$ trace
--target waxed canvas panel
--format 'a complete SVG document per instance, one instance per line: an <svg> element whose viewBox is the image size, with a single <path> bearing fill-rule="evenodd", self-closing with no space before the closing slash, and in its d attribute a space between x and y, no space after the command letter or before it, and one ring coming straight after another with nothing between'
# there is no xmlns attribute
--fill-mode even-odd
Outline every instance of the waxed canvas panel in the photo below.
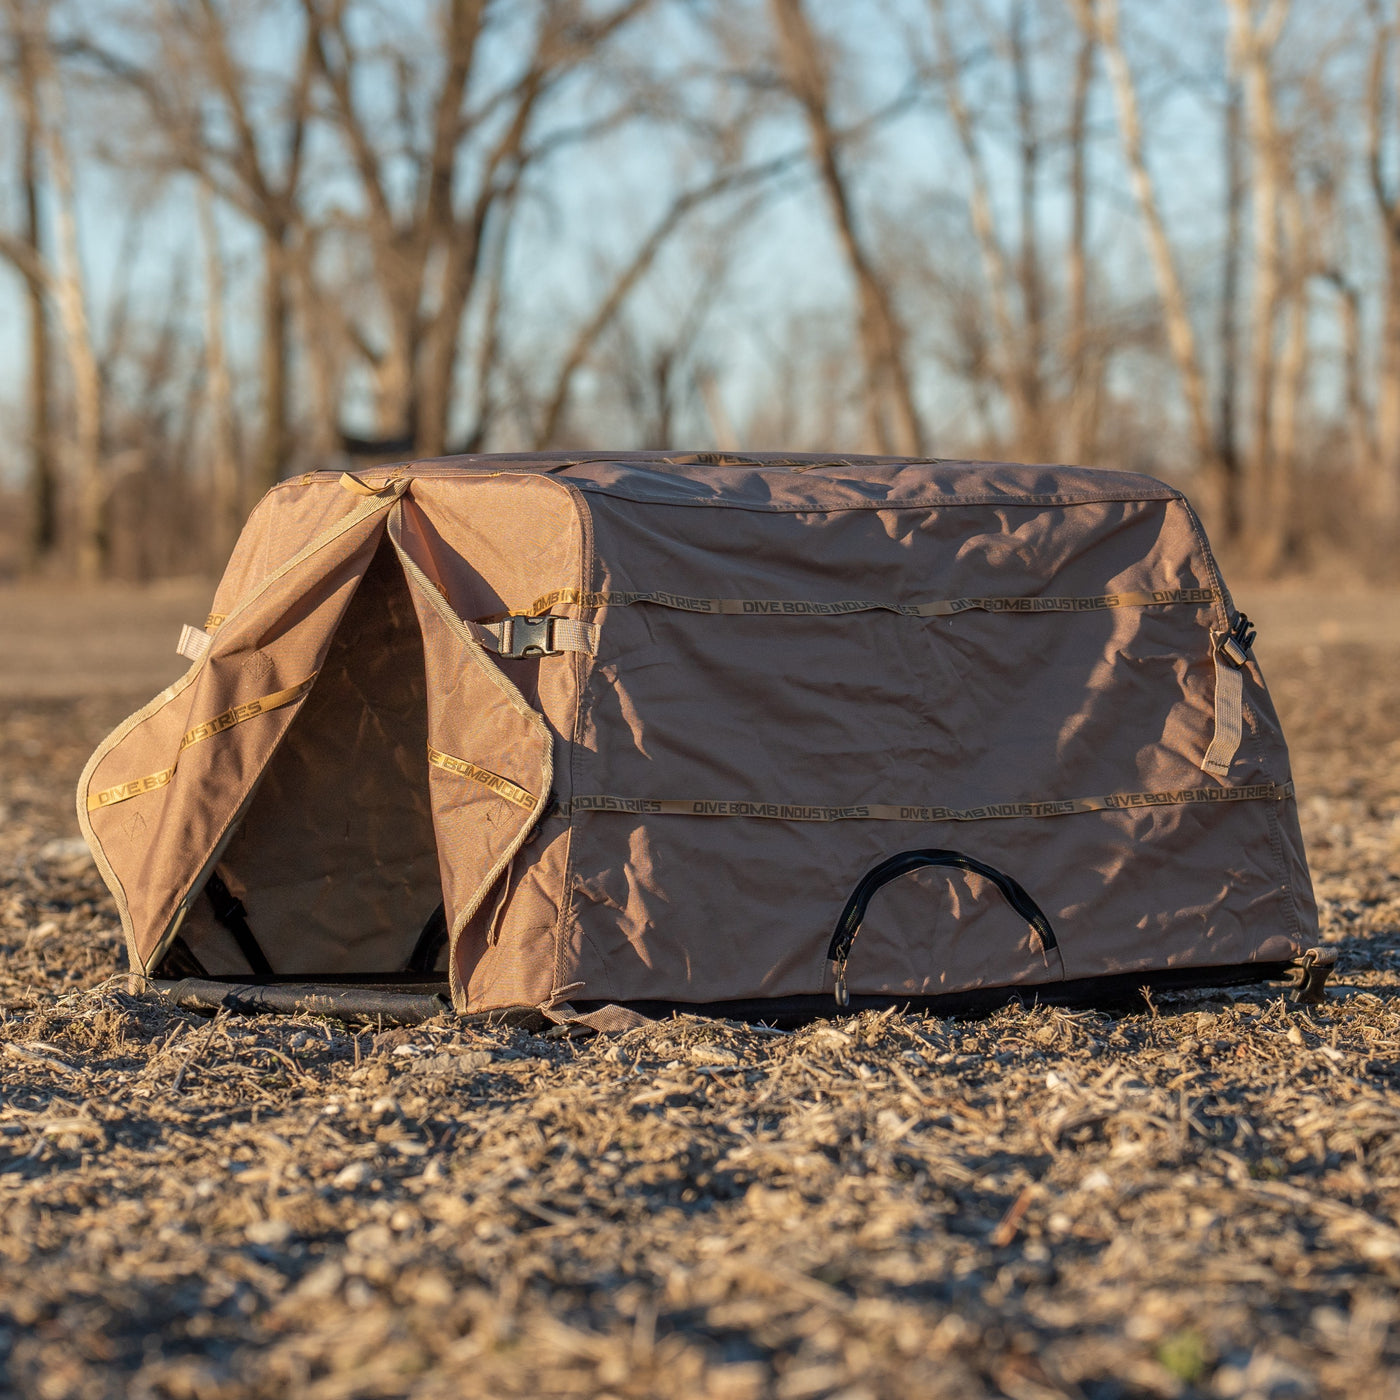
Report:
<svg viewBox="0 0 1400 1400"><path fill-rule="evenodd" d="M502 664L462 630L458 614L427 570L433 561L424 551L424 541L433 537L426 508L416 500L405 500L389 524L406 569L422 636L427 678L427 743L440 760L427 768L443 896L452 942L448 969L454 998L461 1003L471 968L461 965L462 931L497 883L550 799L553 774L553 736L546 720L530 706ZM553 937L538 951L511 944L519 963L549 992L555 967Z"/></svg>
<svg viewBox="0 0 1400 1400"><path fill-rule="evenodd" d="M534 600L550 590L581 586L590 551L584 519L568 486L553 478L528 475L458 473L448 477L417 475L401 523L404 541L431 582L460 617L475 620L528 612ZM569 745L574 737L582 661L573 655L551 658L492 659L530 707L550 725L556 745Z"/></svg>
<svg viewBox="0 0 1400 1400"><path fill-rule="evenodd" d="M1200 769L1214 726L1213 629L1226 625L1227 600L1210 603L1028 614L974 611L929 620L873 611L826 617L712 616L646 604L600 609L604 637L585 699L574 791L636 798L731 800L797 804L910 803L956 807L1221 786ZM1313 909L1290 800L983 821L789 823L751 818L575 812L573 918L565 936L565 977L586 983L580 996L705 1001L828 990L827 940L845 898L864 871L896 851L929 846L958 848L1005 870L1034 893L1062 933L1065 976L1291 957L1312 934ZM885 472L904 507L879 508L879 481L823 483L815 472L780 490L757 472L732 494L649 472L640 484L617 467L614 484L580 482L594 521L598 592L663 590L701 597L912 602L972 596L1101 595L1135 590L1216 589L1215 572L1189 510L1160 484L1084 471L999 467ZM1289 781L1286 750L1257 668L1246 670L1245 738L1228 785ZM853 955L848 976L853 993L912 991L913 929L900 947L888 937ZM925 991L983 985L990 954L970 935L926 952ZM1058 970L1007 967L1007 980L1039 980Z"/></svg>
<svg viewBox="0 0 1400 1400"><path fill-rule="evenodd" d="M550 591L584 586L592 563L588 519L570 488L554 478L523 473L449 472L431 466L415 476L410 504L401 516L403 542L457 615L472 620L528 611L535 599ZM568 822L546 818L541 831L493 886L454 941L453 981L469 991L471 1004L507 1005L543 1001L557 984L558 936L571 833ZM579 711L579 694L589 658L568 654L548 658L488 659L547 727L552 753L552 782L555 795L568 795ZM476 893L476 883L457 874L480 839L480 826L445 816L443 865L450 920L455 927ZM501 750L498 738L471 732L469 740L489 768ZM437 773L438 790L450 804L463 794L462 786ZM489 850L499 856L497 824L488 824ZM459 708L460 722L468 724L472 710ZM521 756L528 764L540 762L533 752Z"/></svg>
<svg viewBox="0 0 1400 1400"><path fill-rule="evenodd" d="M255 716L180 751L182 735L237 708L309 680L324 663L338 624L376 550L383 527L383 512L356 510L342 493L318 519L345 517L354 523L256 594L218 630L208 655L183 678L100 746L79 791L79 814L124 914L131 956L138 968L144 968L201 871L254 788L304 700ZM88 796L168 767L178 764L169 783L109 807L86 811ZM284 563L309 543L298 536Z"/></svg>
<svg viewBox="0 0 1400 1400"><path fill-rule="evenodd" d="M753 466L674 465L658 454L624 454L570 468L560 475L588 493L641 503L736 508L768 512L794 512L862 508L946 507L984 502L1055 506L1106 500L1170 499L1178 494L1161 482L1122 472L990 462L926 461L855 457L824 466L820 457L780 459L768 465L758 453Z"/></svg>
<svg viewBox="0 0 1400 1400"><path fill-rule="evenodd" d="M250 597L262 582L351 509L354 503L338 485L335 473L322 473L283 482L266 494L251 513L233 549L210 605L210 617L222 618L233 612L236 606Z"/></svg>
<svg viewBox="0 0 1400 1400"><path fill-rule="evenodd" d="M547 1000L555 989L568 984L556 979L560 952L557 935L567 865L570 828L566 818L556 816L543 818L513 862L487 894L455 942L454 969L466 1006L534 1005Z"/></svg>

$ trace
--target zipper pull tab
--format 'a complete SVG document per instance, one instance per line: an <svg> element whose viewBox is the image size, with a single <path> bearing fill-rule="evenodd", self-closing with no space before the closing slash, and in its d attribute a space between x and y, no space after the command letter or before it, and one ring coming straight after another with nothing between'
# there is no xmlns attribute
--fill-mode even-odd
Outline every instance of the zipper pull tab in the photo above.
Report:
<svg viewBox="0 0 1400 1400"><path fill-rule="evenodd" d="M849 1005L849 996L845 977L847 960L844 953L837 958L832 960L832 964L835 978L834 997L838 1007L844 1008Z"/></svg>

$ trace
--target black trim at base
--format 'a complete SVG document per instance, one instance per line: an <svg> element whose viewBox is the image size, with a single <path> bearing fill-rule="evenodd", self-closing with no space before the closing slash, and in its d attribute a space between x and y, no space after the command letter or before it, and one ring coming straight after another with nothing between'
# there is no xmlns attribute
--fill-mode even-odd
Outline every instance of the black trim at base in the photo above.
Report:
<svg viewBox="0 0 1400 1400"><path fill-rule="evenodd" d="M917 1013L940 1016L984 1016L1011 1004L1115 1008L1140 1000L1140 990L1168 991L1244 985L1274 980L1292 980L1293 961L1276 961L1209 967L1157 970L1023 986L1007 986L928 996L850 994L848 1007L838 1007L829 993L705 1003L654 1000L614 1003L652 1018L665 1018L675 1013L763 1023L781 1027L797 1027L817 1020L894 1006ZM570 1005L581 1013L596 1009L610 1003L570 998Z"/></svg>
<svg viewBox="0 0 1400 1400"><path fill-rule="evenodd" d="M261 987L285 985L312 986L332 990L348 987L421 988L447 988L448 980L445 974L431 971L424 973L403 971L326 974L308 973L293 973L258 975L243 973L200 973L197 978L164 977L158 969L154 980L163 984L183 980L198 980L214 984Z"/></svg>
<svg viewBox="0 0 1400 1400"><path fill-rule="evenodd" d="M1298 961L1292 960L1118 974L1028 986L981 989L931 996L852 994L848 1008L839 1008L830 995L821 994L702 1003L650 1000L619 1003L653 1019L686 1014L790 1028L833 1017L893 1007L926 1015L978 1017L1012 1004L1120 1008L1140 1001L1141 990L1180 991L1294 980ZM318 980L289 977L217 977L150 980L146 985L178 1006L197 1011L229 1010L241 1014L314 1014L347 1021L410 1026L452 1010L446 981L412 974L346 974ZM461 1018L468 1022L543 1025L545 1020L535 1008L517 1007ZM610 1003L571 998L573 1009L585 1013Z"/></svg>
<svg viewBox="0 0 1400 1400"><path fill-rule="evenodd" d="M154 980L147 985L178 1006L188 1010L212 1012L225 1009L238 1014L318 1015L344 1021L407 1025L417 1024L453 1010L445 980L385 979L381 977L352 984L262 979L257 981L186 978L174 982Z"/></svg>

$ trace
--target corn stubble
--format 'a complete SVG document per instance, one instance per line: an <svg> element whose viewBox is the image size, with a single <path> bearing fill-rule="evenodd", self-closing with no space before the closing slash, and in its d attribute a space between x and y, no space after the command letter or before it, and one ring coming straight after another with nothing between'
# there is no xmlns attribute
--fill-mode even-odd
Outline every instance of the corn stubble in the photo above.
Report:
<svg viewBox="0 0 1400 1400"><path fill-rule="evenodd" d="M687 1017L595 1040L441 1021L402 1030L178 1012L126 995L116 917L91 865L70 840L69 778L122 705L96 701L7 704L0 720L0 1335L0 1388L38 1397L224 1397L709 1396L730 1400L887 1397L1400 1396L1400 1010L1400 725L1400 655L1333 645L1269 658L1291 743L1327 937L1342 958L1328 1005L1298 1010L1274 989L1145 999L1117 1012L1011 1008L976 1023L869 1013L786 1033Z"/></svg>

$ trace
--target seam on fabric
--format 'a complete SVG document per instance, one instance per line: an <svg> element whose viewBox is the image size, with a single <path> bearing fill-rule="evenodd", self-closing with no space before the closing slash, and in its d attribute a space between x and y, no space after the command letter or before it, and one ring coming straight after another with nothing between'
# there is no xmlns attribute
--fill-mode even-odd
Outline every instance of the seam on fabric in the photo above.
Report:
<svg viewBox="0 0 1400 1400"><path fill-rule="evenodd" d="M963 809L924 804L863 802L846 804L784 803L737 799L624 797L616 794L588 794L572 797L566 807L570 814L587 811L608 815L697 817L707 819L740 818L795 822L882 821L917 824L1018 819L1040 819L1118 811L1144 811L1184 805L1219 805L1249 801L1274 801L1294 795L1291 780L1283 784L1265 783L1113 793L1079 798L1004 801Z"/></svg>
<svg viewBox="0 0 1400 1400"><path fill-rule="evenodd" d="M169 922L154 946L150 957L139 964L142 974L148 976L168 950L188 914L193 903L246 817L272 763L300 713L303 703L314 689L314 681L319 675L319 669L312 677L313 684L297 702L266 759L250 779L230 818L216 839L211 852L194 879L183 893ZM385 534L383 522L379 534L366 540L366 546L373 541L374 548L345 605L347 610L359 589ZM367 498L349 513L361 519L374 515L376 510L391 507L397 497L378 500L376 509L365 509L375 498ZM336 539L350 527L348 520L315 547L320 548ZM295 563L295 558L265 582L269 585ZM248 602L255 600L264 590L261 586ZM316 550L309 547L305 553L308 558ZM243 610L241 604L230 617Z"/></svg>
<svg viewBox="0 0 1400 1400"><path fill-rule="evenodd" d="M1053 616L1095 614L1104 611L1166 607L1206 607L1218 601L1212 589L1121 590L1097 595L1030 594L945 598L899 603L886 599L836 599L705 598L656 589L601 591L559 588L537 596L525 611L509 615L542 616L558 605L589 609L652 606L703 616L840 619L871 612L884 612L918 621L958 617L975 611L995 616Z"/></svg>
<svg viewBox="0 0 1400 1400"><path fill-rule="evenodd" d="M957 496L946 495L898 501L865 501L839 505L812 505L779 506L719 499L695 500L662 500L584 479L575 480L548 476L548 471L576 465L628 465L611 456L584 461L534 466L524 463L509 463L494 467L484 464L479 468L429 465L433 459L420 463L387 464L372 471L402 469L404 481L513 475L546 479L582 492L660 506L709 507L758 511L764 513L838 513L845 510L886 509L894 510L993 505L1038 507L1059 505L1068 506L1102 503L1147 503L1187 499L1179 490L1152 478L1142 477L1159 489L1146 491L1110 490L1021 495L994 492ZM269 494L287 487L337 484L339 473L318 473L315 482L293 477L270 488ZM920 460L885 464L895 466L928 464ZM632 464L640 468L666 466L666 462Z"/></svg>
<svg viewBox="0 0 1400 1400"><path fill-rule="evenodd" d="M554 933L554 965L550 987L562 987L565 958L565 932L573 925L575 917L574 879L576 867L574 845L576 826L570 814L565 831L565 860L559 904ZM585 496L576 486L560 481L569 493L580 526L579 575L581 587L593 589L598 577L595 530L592 509ZM569 755L569 796L578 788L576 767L580 750L585 700L596 660L596 655L576 656L576 688L573 723Z"/></svg>
<svg viewBox="0 0 1400 1400"><path fill-rule="evenodd" d="M411 587L415 587L454 634L464 643L468 655L518 714L538 730L543 741L539 791L547 795L553 781L553 739L544 717L528 705L514 683L490 661L487 653L407 551L401 538L402 509L398 500L385 529ZM542 799L521 823L520 828L449 927L448 953L449 989L454 1007L466 1007L466 988L458 976L456 950L462 932L538 822L545 805Z"/></svg>
<svg viewBox="0 0 1400 1400"><path fill-rule="evenodd" d="M1278 869L1285 909L1285 921L1301 953L1304 940L1293 887L1283 846L1281 824L1276 805L1267 809L1270 844Z"/></svg>
<svg viewBox="0 0 1400 1400"><path fill-rule="evenodd" d="M318 673L313 672L310 676L292 686L230 708L185 732L178 746L174 761L162 770L103 789L87 798L87 810L104 810L171 785L179 768L180 759L186 749L209 738L215 738L240 724L298 702L308 694Z"/></svg>
<svg viewBox="0 0 1400 1400"><path fill-rule="evenodd" d="M1197 545L1202 564L1207 571L1215 598L1212 608L1218 627L1208 629L1209 651L1206 660L1211 666L1211 702L1213 714L1217 711L1218 702L1216 695L1221 662L1217 650L1218 640L1231 630L1230 614L1234 609L1233 599L1226 585L1197 512L1183 494L1180 502ZM1247 668L1241 668L1241 719L1250 712L1243 690L1248 674ZM1238 746L1230 753L1230 762L1224 765L1224 773L1218 765L1204 769L1221 777L1228 771L1238 752ZM1217 726L1213 717L1211 733L1203 758L1203 766L1216 742ZM1252 737L1258 737L1257 730L1251 730Z"/></svg>
<svg viewBox="0 0 1400 1400"><path fill-rule="evenodd" d="M250 608L273 585L288 573L362 521L381 511L389 511L403 493L404 485L396 481L394 495L376 496L360 498L345 515L336 520L300 551L264 578L248 596L225 616L219 630L224 631L228 624Z"/></svg>
<svg viewBox="0 0 1400 1400"><path fill-rule="evenodd" d="M169 950L180 931L196 899L237 833L265 779L267 770L295 720L294 713L263 765L249 783L228 821L220 832L209 855L180 899L170 920L145 961L139 964L141 975L149 977Z"/></svg>
<svg viewBox="0 0 1400 1400"><path fill-rule="evenodd" d="M859 511L895 511L994 506L1009 508L1041 509L1047 506L1075 506L1112 503L1145 504L1182 499L1178 494L1149 495L1107 492L1099 493L1016 496L993 494L853 502L827 505L812 503L789 505L764 504L723 499L691 500L660 499L589 483L583 493L663 508L709 508L738 510L764 514L795 514L828 515Z"/></svg>
<svg viewBox="0 0 1400 1400"><path fill-rule="evenodd" d="M80 831L92 851L99 871L113 896L123 930L130 966L145 970L136 949L134 929L125 888L107 857L105 850L92 825L86 803L87 794L99 765L131 732L174 700L193 683L200 668L205 663L201 660L192 664L183 675L140 709L125 719L102 740L89 758L79 778L76 793L76 806Z"/></svg>
<svg viewBox="0 0 1400 1400"><path fill-rule="evenodd" d="M97 746L80 775L76 797L80 832L88 842L98 868L114 898L125 937L130 964L144 972L146 964L136 950L134 931L127 894L88 818L86 798L98 765L138 726L154 716L192 684L210 656L207 652L205 657L191 665L184 675L119 724ZM361 519L373 513L362 504L354 507L325 530L296 555L263 580L249 597L226 615L226 620L238 615L290 569L333 541ZM377 501L377 508L387 507L391 501Z"/></svg>
<svg viewBox="0 0 1400 1400"><path fill-rule="evenodd" d="M1229 614L1233 607L1233 599L1225 583L1197 512L1185 496L1179 493L1176 497L1186 514L1189 526L1196 541L1202 563L1208 574L1212 589L1216 595L1215 609L1216 619L1222 629L1228 631L1230 626Z"/></svg>

